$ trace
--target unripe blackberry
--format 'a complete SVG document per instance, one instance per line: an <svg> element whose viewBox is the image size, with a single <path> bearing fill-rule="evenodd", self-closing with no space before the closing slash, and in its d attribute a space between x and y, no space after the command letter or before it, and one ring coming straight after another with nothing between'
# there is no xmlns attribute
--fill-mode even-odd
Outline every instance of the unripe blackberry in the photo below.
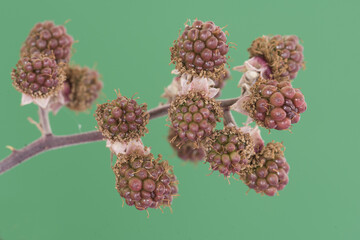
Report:
<svg viewBox="0 0 360 240"><path fill-rule="evenodd" d="M170 127L169 132L168 139L172 147L176 152L178 157L183 160L185 161L198 162L204 159L205 157L205 150L203 146L199 146L197 149L192 142L187 142L183 143L177 138L173 138L176 137L176 132L172 129Z"/></svg>
<svg viewBox="0 0 360 240"><path fill-rule="evenodd" d="M161 154L156 160L152 154L144 155L134 153L129 155L119 155L116 163L113 168L116 178L116 187L121 197L125 198L126 205L134 206L139 210L145 210L148 208L158 208L162 206L170 206L174 195L178 194L177 182L171 166L169 166L167 161L161 161Z"/></svg>
<svg viewBox="0 0 360 240"><path fill-rule="evenodd" d="M294 35L286 36L276 35L274 36L265 36L258 38L254 40L251 46L248 50L250 54L250 57L258 56L264 58L270 67L272 72L272 77L280 81L292 80L296 77L298 72L304 65L303 46L299 42L299 38Z"/></svg>
<svg viewBox="0 0 360 240"><path fill-rule="evenodd" d="M16 69L12 69L11 77L13 82L13 86L20 92L30 96L34 98L46 98L55 94L63 87L63 83L65 79L65 74L62 68L58 66L53 56L46 56L39 54L35 54L30 57L22 57L16 65Z"/></svg>
<svg viewBox="0 0 360 240"><path fill-rule="evenodd" d="M288 175L289 169L289 165L284 157L283 145L280 143L271 142L273 143L268 143L261 153L255 156L256 162L261 163L243 175L242 179L247 186L251 189L253 189L258 193L264 193L269 196L274 196L277 192L281 190L287 185L289 180Z"/></svg>
<svg viewBox="0 0 360 240"><path fill-rule="evenodd" d="M176 97L174 101L172 101L169 110L169 118L172 124L171 129L172 127L176 134L173 141L178 138L181 143L192 142L197 149L200 146L202 141L211 135L217 124L222 116L223 112L220 104L213 99L208 97L201 92L195 92L191 91L186 95L180 95Z"/></svg>
<svg viewBox="0 0 360 240"><path fill-rule="evenodd" d="M73 66L69 66L66 70L66 80L64 83L63 94L67 103L67 107L75 111L84 111L90 108L93 103L98 97L103 85L102 81L100 81L100 77L98 72L87 67Z"/></svg>
<svg viewBox="0 0 360 240"><path fill-rule="evenodd" d="M242 169L247 168L249 163L249 159L254 153L254 143L249 133L244 133L238 128L234 126L228 126L221 130L216 130L207 143L207 147L206 151L207 153L206 162L210 162L210 166L213 171L218 171L222 174L227 177L231 174L239 173Z"/></svg>
<svg viewBox="0 0 360 240"><path fill-rule="evenodd" d="M218 80L224 72L224 66L227 60L226 55L229 49L229 45L226 43L227 39L225 34L220 27L216 26L212 21L204 22L196 19L191 26L185 24L185 28L183 32L175 42L174 40L174 46L170 48L171 52L171 61L176 65L176 69L182 73L188 73L195 76L200 76L209 77L214 80Z"/></svg>
<svg viewBox="0 0 360 240"><path fill-rule="evenodd" d="M300 114L306 111L307 105L303 95L300 90L293 88L290 82L284 81L279 83L274 80L266 81L263 79L259 78L258 82L251 88L251 93L249 99L244 104L245 109L249 113L250 117L254 119L258 125L270 129L284 130L290 128L291 124L297 123L300 119Z"/></svg>
<svg viewBox="0 0 360 240"><path fill-rule="evenodd" d="M98 105L95 116L97 121L99 130L100 130L105 138L113 142L117 141L122 142L127 142L131 140L137 139L143 136L149 130L145 127L149 121L149 115L147 112L147 104L143 104L139 105L134 99L130 99L126 97L119 94L116 99L100 105Z"/></svg>
<svg viewBox="0 0 360 240"><path fill-rule="evenodd" d="M48 56L54 54L55 58L58 63L63 62L67 63L70 59L71 53L71 48L74 41L72 36L67 33L66 28L62 25L56 25L51 21L46 21L41 23L37 23L30 32L28 36L21 49L21 56L28 56L35 53L41 53Z"/></svg>

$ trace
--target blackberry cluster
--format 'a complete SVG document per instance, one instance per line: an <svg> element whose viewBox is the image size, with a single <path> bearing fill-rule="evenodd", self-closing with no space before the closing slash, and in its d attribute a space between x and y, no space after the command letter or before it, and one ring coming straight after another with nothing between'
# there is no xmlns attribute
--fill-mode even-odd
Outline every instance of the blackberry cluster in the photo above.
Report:
<svg viewBox="0 0 360 240"><path fill-rule="evenodd" d="M177 183L176 178L172 171L172 167L169 166L167 161L161 161L161 155L156 160L152 154L146 155L146 156L135 154L136 153L128 155L119 155L116 163L113 168L116 178L116 187L121 197L125 198L126 204L130 206L134 206L139 210L145 210L148 208L158 208L162 206L170 206L174 197L178 192Z"/></svg>
<svg viewBox="0 0 360 240"><path fill-rule="evenodd" d="M204 159L206 154L205 150L203 146L199 146L197 149L194 145L194 143L189 142L183 143L177 138L176 137L176 132L172 129L170 127L169 132L168 139L172 147L176 152L178 157L183 160L186 161L196 162L200 161Z"/></svg>
<svg viewBox="0 0 360 240"><path fill-rule="evenodd" d="M274 80L266 81L260 77L256 84L251 89L251 95L248 101L245 102L245 108L250 115L257 123L259 125L269 129L285 130L290 128L291 124L297 123L300 119L300 114L304 112L307 108L304 96L299 89L293 88L290 82L286 81L280 82L280 83Z"/></svg>
<svg viewBox="0 0 360 240"><path fill-rule="evenodd" d="M124 96L119 95L116 99L106 103L98 105L95 115L98 125L99 130L101 131L104 137L113 142L118 141L123 142L127 142L133 139L137 139L143 136L148 131L146 126L149 121L149 115L147 112L147 105L143 104L139 105L134 99L130 99Z"/></svg>
<svg viewBox="0 0 360 240"><path fill-rule="evenodd" d="M65 74L63 70L58 65L52 55L48 56L45 56L41 54L35 54L30 57L22 57L16 65L16 69L12 69L11 77L13 82L13 86L20 92L31 96L37 98L45 98L52 95L56 93L63 87L63 83L65 79Z"/></svg>
<svg viewBox="0 0 360 240"><path fill-rule="evenodd" d="M175 131L175 138L179 138L180 143L193 142L196 149L201 145L201 141L212 135L214 129L222 116L223 113L219 103L200 92L191 92L183 96L181 95L176 97L174 101L172 101L169 110L169 118L172 124L171 128Z"/></svg>
<svg viewBox="0 0 360 240"><path fill-rule="evenodd" d="M71 48L74 41L72 37L67 32L65 27L61 25L56 25L51 21L46 21L41 23L37 23L30 32L28 36L21 49L21 56L29 56L35 53L41 53L49 56L54 54L57 63L64 62L66 63L69 62L71 55Z"/></svg>
<svg viewBox="0 0 360 240"><path fill-rule="evenodd" d="M258 56L264 58L269 65L271 69L272 73L272 77L280 81L292 80L296 77L298 72L304 65L303 47L304 46L300 45L298 37L294 35L286 36L277 35L273 36L265 36L258 38L254 40L251 46L248 50L250 54L250 57Z"/></svg>
<svg viewBox="0 0 360 240"><path fill-rule="evenodd" d="M235 127L226 127L222 130L216 130L215 132L208 141L207 146L207 153L206 162L210 162L210 166L213 171L218 171L222 174L227 177L231 174L235 173L239 174L241 170L247 167L249 163L249 159L254 153L254 144L249 133L243 133L239 128Z"/></svg>
<svg viewBox="0 0 360 240"><path fill-rule="evenodd" d="M212 21L204 22L199 20L195 20L192 25L193 26L186 25L184 31L174 43L174 45L171 49L171 61L176 64L176 69L183 73L185 72L195 76L197 75L202 76L209 77L215 80L219 79L224 72L224 66L227 61L226 54L228 53L229 47L226 43L227 39L225 34L220 27L216 26Z"/></svg>
<svg viewBox="0 0 360 240"><path fill-rule="evenodd" d="M93 103L98 97L100 91L101 91L103 84L99 79L100 77L98 72L87 67L73 66L69 66L66 70L66 80L64 83L63 94L67 103L66 106L72 110L79 111L84 111L90 108Z"/></svg>
<svg viewBox="0 0 360 240"><path fill-rule="evenodd" d="M289 178L288 179L289 166L284 157L283 145L280 143L268 143L261 153L255 156L257 158L256 162L260 164L246 173L242 179L247 186L251 189L253 189L258 193L264 193L269 196L274 196L277 192L281 190L288 184Z"/></svg>

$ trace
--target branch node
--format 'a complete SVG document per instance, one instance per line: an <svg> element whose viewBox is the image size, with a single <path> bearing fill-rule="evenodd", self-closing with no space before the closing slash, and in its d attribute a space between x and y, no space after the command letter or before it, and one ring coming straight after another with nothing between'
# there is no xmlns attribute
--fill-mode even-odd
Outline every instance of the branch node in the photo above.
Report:
<svg viewBox="0 0 360 240"><path fill-rule="evenodd" d="M44 135L44 131L40 123L37 122L30 117L28 117L27 120L32 124L36 126L41 133L43 135Z"/></svg>
<svg viewBox="0 0 360 240"><path fill-rule="evenodd" d="M13 152L17 151L15 148L9 145L8 145L5 147Z"/></svg>

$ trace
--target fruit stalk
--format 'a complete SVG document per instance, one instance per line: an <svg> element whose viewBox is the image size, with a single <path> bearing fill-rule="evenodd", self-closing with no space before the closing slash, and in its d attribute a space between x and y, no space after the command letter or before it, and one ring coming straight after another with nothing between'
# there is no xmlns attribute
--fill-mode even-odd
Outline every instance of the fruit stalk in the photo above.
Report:
<svg viewBox="0 0 360 240"><path fill-rule="evenodd" d="M52 132L50 123L48 113L49 115L49 110L45 108L46 109L39 107L38 111L40 126L41 126L42 134L46 136L47 135L52 135Z"/></svg>
<svg viewBox="0 0 360 240"><path fill-rule="evenodd" d="M51 132L50 124L48 120L48 115L46 110L40 108L39 113L40 123L44 131L43 136L23 148L18 150L11 147L12 153L0 162L0 174L1 174L25 161L26 160L43 152L59 148L99 141L103 140L102 132L96 131L92 131L80 134L69 135L59 136L53 135ZM168 113L169 104L164 104L148 111L150 116L150 120L164 116ZM227 108L236 102L239 98L234 98L230 99L218 100L223 108Z"/></svg>
<svg viewBox="0 0 360 240"><path fill-rule="evenodd" d="M227 109L224 109L224 117L223 115L224 121L224 126L226 126L230 124L235 125L233 126L237 126L236 122L229 108L225 108Z"/></svg>

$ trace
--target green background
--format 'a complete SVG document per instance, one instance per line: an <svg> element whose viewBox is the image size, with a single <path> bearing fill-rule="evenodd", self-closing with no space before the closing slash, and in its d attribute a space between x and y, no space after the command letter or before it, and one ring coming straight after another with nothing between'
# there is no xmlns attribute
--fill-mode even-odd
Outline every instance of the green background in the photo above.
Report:
<svg viewBox="0 0 360 240"><path fill-rule="evenodd" d="M167 208L164 214L159 210L150 210L150 217L132 207L124 206L114 186L114 176L110 168L109 153L104 142L100 142L52 151L35 157L0 176L0 238L4 240L59 239L217 239L356 239L360 227L359 184L359 92L360 86L359 71L360 5L358 1L186 1L48 1L0 1L0 94L0 159L11 153L4 146L9 145L19 148L40 136L38 130L25 119L29 116L37 120L35 105L20 107L20 94L11 87L10 72L18 60L20 46L35 23L49 19L61 24L71 19L65 26L78 42L74 46L76 50L72 60L80 65L96 66L104 79L104 94L98 102L115 97L114 88L129 97L137 92L141 102L147 102L151 109L161 101L160 95L172 79L169 48L186 19L213 20L217 25L225 26L230 35L228 39L239 46L229 51L231 66L241 65L248 57L246 50L254 39L264 34L297 34L304 42L307 69L300 72L293 85L302 89L309 107L291 133L262 130L264 140L283 141L286 147L286 157L291 167L289 184L276 198L262 197L252 191L246 196L247 186L232 179L230 184L216 174L208 176L208 165L185 164L176 157L166 141L167 131L165 117L151 121L148 127L150 131L144 139L145 144L152 147L153 154L161 153L172 164L179 181L180 196L173 203L173 214ZM63 108L56 117L50 116L55 134L69 134L95 130L94 108L87 113L76 114ZM233 78L223 92L222 98L237 97L241 91L235 87L242 74L232 71ZM237 122L245 119L236 113Z"/></svg>

